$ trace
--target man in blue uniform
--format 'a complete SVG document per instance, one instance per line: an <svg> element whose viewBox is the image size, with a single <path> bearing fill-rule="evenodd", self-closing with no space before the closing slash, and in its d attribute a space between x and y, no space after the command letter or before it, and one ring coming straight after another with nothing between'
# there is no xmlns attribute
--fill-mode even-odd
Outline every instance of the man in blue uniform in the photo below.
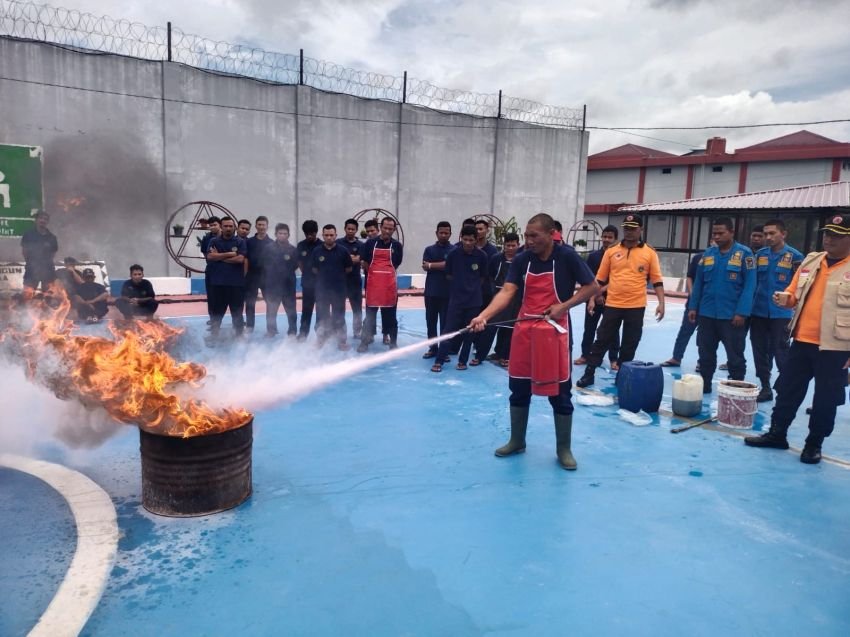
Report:
<svg viewBox="0 0 850 637"><path fill-rule="evenodd" d="M581 356L574 361L577 366L586 364L596 336L596 331L600 320L604 312L605 294L607 285L602 288L601 293L596 297L594 311L590 312L585 305L585 312L584 329L581 344ZM606 250L617 242L619 232L616 226L608 225L601 232L601 245L600 249L590 252L587 257L586 262L591 271L596 275L602 262L602 258ZM616 370L619 351L620 340L618 331L608 351L608 356L611 368Z"/></svg>
<svg viewBox="0 0 850 637"><path fill-rule="evenodd" d="M253 331L255 324L256 303L258 298L258 292L263 289L263 275L264 251L274 241L267 235L268 225L268 217L261 215L256 218L254 226L256 230L255 235L247 239L247 252L248 270L246 275L245 296L245 309L246 327L247 331ZM266 295L265 290L263 290L264 300Z"/></svg>
<svg viewBox="0 0 850 637"><path fill-rule="evenodd" d="M750 337L756 372L762 386L757 398L757 402L767 402L773 399L771 384L772 363L774 359L780 375L787 359L790 344L788 328L794 310L776 305L772 300L774 293L784 291L790 283L797 268L803 260L803 254L785 243L787 232L785 225L781 220L775 219L764 223L763 233L766 246L755 254L756 261L757 281L750 323Z"/></svg>
<svg viewBox="0 0 850 637"><path fill-rule="evenodd" d="M360 254L364 244L357 239L358 223L356 219L347 219L344 225L345 236L336 241L348 251L352 262L352 269L346 277L346 297L351 308L353 321L353 338L357 339L361 338L362 324L362 284Z"/></svg>
<svg viewBox="0 0 850 637"><path fill-rule="evenodd" d="M581 304L598 292L599 286L589 268L573 249L566 246L555 246L553 238L555 231L554 221L550 215L541 212L530 219L525 231L527 249L514 258L503 287L487 308L470 322L474 330L481 331L491 319L507 308L515 297L522 298L521 317L544 315L559 325L561 329L546 330L540 322L532 320L517 323L512 341L509 372L511 436L507 444L495 450L495 456L502 457L523 453L526 447L526 434L532 393L541 393L541 387L546 386L545 392L553 409L556 435L556 451L559 463L565 470L576 470L577 464L571 450L572 414L570 364L565 330L569 309ZM532 334L536 334L543 327L540 338L545 338L543 344L557 353L544 364L536 365L532 363ZM576 293L576 284L582 286Z"/></svg>
<svg viewBox="0 0 850 637"><path fill-rule="evenodd" d="M23 234L21 240L21 246L25 264L23 283L26 292L32 293L40 284L42 292L47 291L48 286L56 279L56 271L54 261L55 256L58 250L58 242L56 237L48 228L50 215L41 209L35 216L35 226Z"/></svg>
<svg viewBox="0 0 850 637"><path fill-rule="evenodd" d="M461 237L461 247L451 250L446 257L445 272L449 284L450 292L446 326L446 332L452 332L467 326L473 318L481 312L482 280L488 277L488 256L476 246L476 226L468 225L462 228ZM466 370L469 355L473 340L473 333L469 330L463 336L457 364L457 370ZM436 356L437 360L431 368L432 372L442 372L442 362L448 354L450 344L447 339L440 343Z"/></svg>
<svg viewBox="0 0 850 637"><path fill-rule="evenodd" d="M241 336L244 330L243 309L244 305L245 283L244 267L247 249L245 240L235 235L236 229L234 221L228 217L221 221L221 236L211 239L206 259L212 266L210 273L210 288L208 292L212 305L211 330L213 339L218 336L225 313L229 308L233 328L236 335Z"/></svg>
<svg viewBox="0 0 850 637"><path fill-rule="evenodd" d="M302 310L298 340L302 341L308 337L315 303L316 280L311 264L313 250L321 245L321 241L317 238L318 234L318 223L314 220L305 220L302 225L302 229L305 239L297 243L298 263L301 274L302 302ZM318 329L318 316L316 325Z"/></svg>
<svg viewBox="0 0 850 637"><path fill-rule="evenodd" d="M454 248L450 242L451 236L451 224L446 221L440 221L436 228L436 242L425 248L423 255L422 268L426 273L424 296L427 335L429 339L446 332L446 321L449 299L449 285L446 278L445 265L447 255ZM434 358L437 353L438 346L434 343L423 356L424 359Z"/></svg>
<svg viewBox="0 0 850 637"><path fill-rule="evenodd" d="M743 381L746 373L745 346L747 321L751 313L756 283L755 261L751 249L735 241L732 218L722 217L714 220L712 226L712 240L714 244L705 251L698 265L693 289L688 300L688 315L691 322L698 321L697 341L699 353L699 365L704 384L704 394L712 391L711 382L717 366L717 345L722 342L727 354L729 379Z"/></svg>
<svg viewBox="0 0 850 637"><path fill-rule="evenodd" d="M282 302L287 318L288 325L287 336L295 336L297 332L296 295L296 270L298 266L298 255L296 247L289 242L290 230L286 223L278 223L275 227L275 241L266 248L263 257L264 296L266 303L266 316L267 336L273 337L278 335L277 320L278 310Z"/></svg>
<svg viewBox="0 0 850 637"><path fill-rule="evenodd" d="M490 225L486 219L479 219L475 221L476 237L476 247L484 252L487 256L489 269L489 260L499 255L499 250L489 239ZM476 366L486 359L495 337L495 328L488 327L474 339L475 355L469 365ZM481 309L489 305L494 295L493 285L490 276L486 276L482 282L482 302Z"/></svg>
<svg viewBox="0 0 850 637"><path fill-rule="evenodd" d="M211 286L209 274L213 266L206 258L211 240L216 237L220 236L221 230L221 219L216 216L211 216L206 220L208 231L201 239L200 250L205 260L205 270L204 274L205 288L207 295L207 302L208 314L210 318L207 322L208 326L212 324L212 310L210 296L210 290Z"/></svg>
<svg viewBox="0 0 850 637"><path fill-rule="evenodd" d="M335 338L341 351L349 350L346 340L345 314L346 282L347 276L352 270L352 259L348 250L337 242L336 229L333 224L326 224L323 228L322 235L323 241L321 245L314 249L311 258L311 266L316 278L316 305L318 345L321 347L329 338Z"/></svg>
<svg viewBox="0 0 850 637"><path fill-rule="evenodd" d="M490 259L488 267L490 279L496 294L502 290L512 263L518 252L520 243L518 233L510 232L503 235L503 251ZM500 366L507 367L509 363L510 352L513 330L513 324L496 327L496 337L495 354ZM497 316L493 318L493 322L508 321L516 319L521 303L521 299L514 298L508 308Z"/></svg>
<svg viewBox="0 0 850 637"><path fill-rule="evenodd" d="M396 229L395 219L386 216L380 222L380 234L376 237L368 240L364 246L361 261L368 274L366 288L366 314L360 344L356 350L361 353L367 351L369 345L373 342L376 331L377 310L381 310L382 328L386 337L385 341L391 349L396 348L398 331L397 314L398 295L397 290L397 270L403 260L403 245L392 237Z"/></svg>

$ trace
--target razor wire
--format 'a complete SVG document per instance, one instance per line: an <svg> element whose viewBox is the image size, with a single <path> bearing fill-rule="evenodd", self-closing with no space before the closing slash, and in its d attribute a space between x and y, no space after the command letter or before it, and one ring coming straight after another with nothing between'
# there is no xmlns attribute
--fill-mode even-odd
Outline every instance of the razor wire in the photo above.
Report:
<svg viewBox="0 0 850 637"><path fill-rule="evenodd" d="M550 127L581 129L584 121L583 109L547 105L522 98L439 87L427 81L348 68L335 63L291 54L271 52L255 47L213 40L185 32L178 28L153 27L124 19L93 15L85 12L18 0L0 0L0 36L52 43L84 52L108 53L155 61L168 60L208 71L251 78L270 83L291 85L302 84L321 90L364 98L407 103L445 112L485 117L497 117Z"/></svg>

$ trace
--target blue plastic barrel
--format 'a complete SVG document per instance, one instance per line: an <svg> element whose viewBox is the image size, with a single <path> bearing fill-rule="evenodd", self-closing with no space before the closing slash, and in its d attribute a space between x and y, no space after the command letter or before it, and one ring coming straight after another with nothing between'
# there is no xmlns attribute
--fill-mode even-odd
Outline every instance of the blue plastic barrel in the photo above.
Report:
<svg viewBox="0 0 850 637"><path fill-rule="evenodd" d="M639 361L630 361L621 364L616 383L618 394L619 407L636 413L641 410L650 413L659 411L664 383L663 372L661 366L654 363Z"/></svg>

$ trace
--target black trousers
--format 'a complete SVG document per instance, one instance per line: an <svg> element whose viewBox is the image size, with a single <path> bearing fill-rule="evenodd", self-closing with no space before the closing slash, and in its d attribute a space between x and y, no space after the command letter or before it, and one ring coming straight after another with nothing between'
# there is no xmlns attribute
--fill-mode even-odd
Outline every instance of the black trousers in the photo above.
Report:
<svg viewBox="0 0 850 637"><path fill-rule="evenodd" d="M253 329L255 326L255 313L258 294L261 289L259 279L247 278L245 288L245 324L247 328ZM265 290L263 290L263 296L265 299Z"/></svg>
<svg viewBox="0 0 850 637"><path fill-rule="evenodd" d="M819 444L833 432L837 406L845 404L846 398L846 389L848 378L848 370L842 368L850 356L849 351L821 351L817 345L795 341L790 347L788 357L780 372L776 385L777 395L771 418L772 427L784 432L789 428L808 391L809 382L814 379L814 393L812 405L812 412L809 419L809 436L806 441Z"/></svg>
<svg viewBox="0 0 850 637"><path fill-rule="evenodd" d="M329 290L323 290L317 294L315 306L316 310L316 332L319 339L322 342L334 337L341 343L346 343L345 307L346 292L343 288L337 291Z"/></svg>
<svg viewBox="0 0 850 637"><path fill-rule="evenodd" d="M771 374L773 361L775 360L778 371L781 375L787 359L790 346L789 319L775 319L753 316L750 320L750 337L757 378L758 376L763 388L770 387Z"/></svg>
<svg viewBox="0 0 850 637"><path fill-rule="evenodd" d="M452 332L460 329L468 325L471 320L480 313L480 307L459 307L455 305L449 304L446 322L446 333ZM460 336L461 340L461 345L459 352L458 364L466 364L468 360L471 348L474 340L472 331L469 331ZM440 365L448 354L451 345L449 340L445 340L440 342L437 352L436 362Z"/></svg>
<svg viewBox="0 0 850 637"><path fill-rule="evenodd" d="M51 261L43 264L27 264L24 271L23 280L24 287L35 289L41 284L41 291L46 291L50 284L57 279L55 267Z"/></svg>
<svg viewBox="0 0 850 637"><path fill-rule="evenodd" d="M497 327L497 333L495 349L496 354L500 360L509 360L513 331L513 327Z"/></svg>
<svg viewBox="0 0 850 637"><path fill-rule="evenodd" d="M509 405L517 407L529 407L532 395L531 388L531 380L509 377L509 388L511 392L509 399ZM571 400L571 395L572 381L568 380L559 384L559 392L557 395L548 397L549 402L553 409L553 413L567 415L572 414L574 409Z"/></svg>
<svg viewBox="0 0 850 637"><path fill-rule="evenodd" d="M243 313L245 290L244 286L218 285L212 285L208 292L208 300L211 304L212 332L217 333L220 329L223 318L228 308L231 315L232 326L237 334L242 334L244 327Z"/></svg>
<svg viewBox="0 0 850 637"><path fill-rule="evenodd" d="M596 338L587 357L588 371L601 365L604 353L612 348L619 338L620 329L622 325L622 338L618 361L621 363L633 360L642 335L643 322L645 313L645 307L635 308L618 308L606 306L596 333Z"/></svg>
<svg viewBox="0 0 850 637"><path fill-rule="evenodd" d="M137 305L131 304L127 298L118 298L115 303L116 308L121 312L125 319L131 319L138 316L145 317L152 316L158 308L159 302L155 300L150 300L145 303ZM209 298L209 290L208 292L208 300Z"/></svg>
<svg viewBox="0 0 850 637"><path fill-rule="evenodd" d="M357 281L346 281L346 288L345 297L348 301L353 315L353 338L360 338L362 330L362 303L363 293L362 286L359 275Z"/></svg>
<svg viewBox="0 0 850 637"><path fill-rule="evenodd" d="M439 335L447 332L447 327L448 297L442 297L426 296L424 297L427 337L429 339L434 338ZM429 347L429 351L436 352L438 348L438 344L434 344Z"/></svg>
<svg viewBox="0 0 850 637"><path fill-rule="evenodd" d="M587 307L585 304L585 315L583 335L581 343L581 356L587 359L589 355L596 336L597 327L605 311L605 305L601 306L597 305L593 314L591 314L587 311ZM620 348L620 337L619 329L615 335L613 343L608 350L608 355L609 361L614 362L618 359Z"/></svg>
<svg viewBox="0 0 850 637"><path fill-rule="evenodd" d="M92 304L80 303L74 303L73 305L80 320L85 320L91 318L102 319L108 312L108 306L106 301L99 301Z"/></svg>
<svg viewBox="0 0 850 637"><path fill-rule="evenodd" d="M316 291L315 287L302 288L302 310L300 322L300 336L305 337L309 335L311 322L316 299L315 295ZM318 316L316 328L318 329Z"/></svg>
<svg viewBox="0 0 850 637"><path fill-rule="evenodd" d="M296 296L294 289L273 291L268 288L264 292L264 296L266 304L266 318L267 334L278 335L277 318L278 311L282 303L287 317L288 325L287 335L293 335L297 334Z"/></svg>
<svg viewBox="0 0 850 637"><path fill-rule="evenodd" d="M705 386L709 387L717 366L717 348L719 343L723 343L727 355L728 377L733 380L743 381L746 373L745 347L747 326L733 327L730 319L720 319L698 316L697 339L699 358L700 374L703 378Z"/></svg>
<svg viewBox="0 0 850 637"><path fill-rule="evenodd" d="M379 308L381 313L382 328L382 332L390 337L390 342L396 345L398 332L397 313L397 306L377 308L377 307L366 306L365 317L361 334L361 341L366 344L373 342L376 331L377 315Z"/></svg>

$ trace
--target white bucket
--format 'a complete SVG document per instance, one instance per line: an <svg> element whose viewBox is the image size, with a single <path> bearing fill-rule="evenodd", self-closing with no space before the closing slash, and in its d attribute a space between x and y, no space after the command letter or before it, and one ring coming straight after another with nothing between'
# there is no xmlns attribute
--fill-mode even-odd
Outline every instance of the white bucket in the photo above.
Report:
<svg viewBox="0 0 850 637"><path fill-rule="evenodd" d="M757 412L757 397L759 390L757 385L743 381L727 380L721 380L718 384L718 402L717 419L719 424L734 428L747 429L752 428L753 417Z"/></svg>
<svg viewBox="0 0 850 637"><path fill-rule="evenodd" d="M692 374L685 374L681 379L673 382L673 392L672 409L674 413L679 416L688 417L699 414L702 410L703 388L704 383L701 376Z"/></svg>

